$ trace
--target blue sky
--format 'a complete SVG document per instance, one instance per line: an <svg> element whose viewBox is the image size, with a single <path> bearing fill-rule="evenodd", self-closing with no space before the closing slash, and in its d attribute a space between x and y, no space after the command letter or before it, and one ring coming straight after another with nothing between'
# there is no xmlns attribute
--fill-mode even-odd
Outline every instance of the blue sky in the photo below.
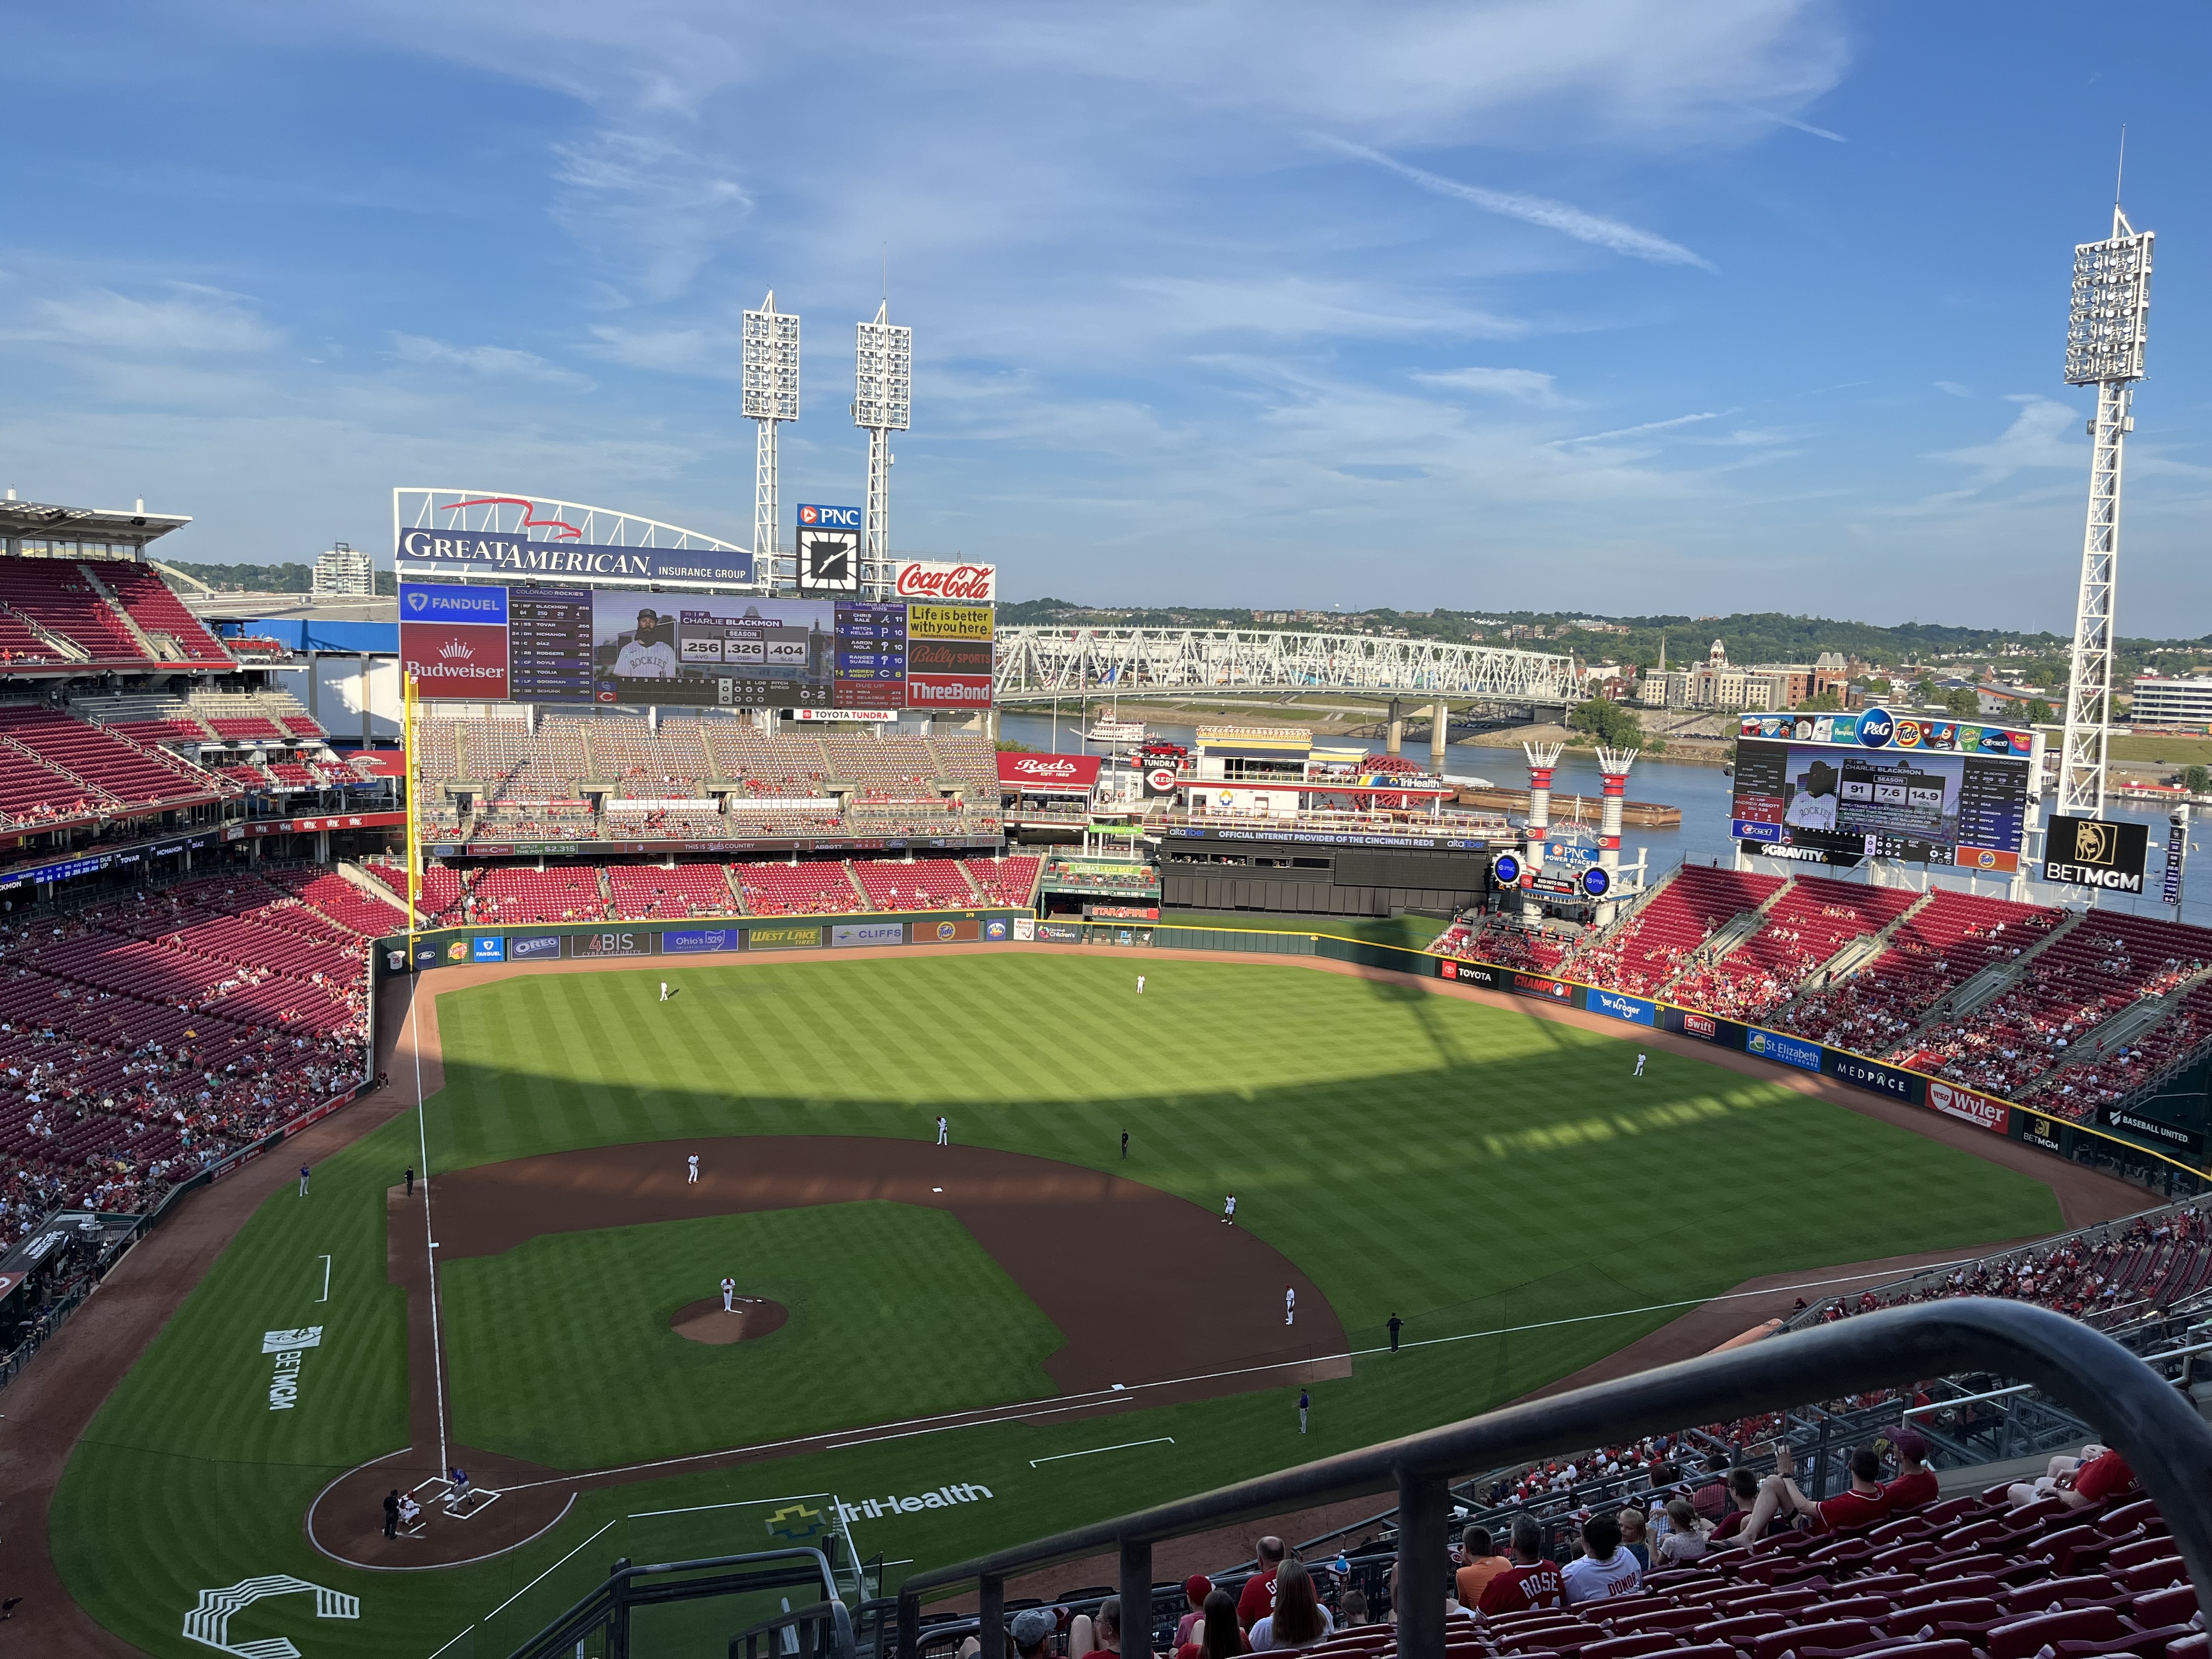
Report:
<svg viewBox="0 0 2212 1659"><path fill-rule="evenodd" d="M26 498L191 513L177 559L304 559L337 536L389 555L391 486L449 483L613 505L741 539L750 537L752 429L737 413L738 313L769 289L805 318L804 418L784 431L784 501L860 500L866 443L850 424L853 322L873 313L888 264L892 318L915 328L915 428L895 447L893 544L997 561L1010 598L1713 613L1763 607L1868 618L2070 628L2093 400L2059 382L2071 246L2106 233L2118 126L2129 123L2128 209L2160 237L2148 362L2130 454L2119 619L2128 634L2212 629L2204 546L2212 483L2212 130L2200 79L2212 28L2202 7L2148 4L2124 29L2084 29L2078 8L1547 0L1547 3L753 7L735 3L352 0L344 7L123 3L14 11L0 307L12 394L0 410L0 481Z"/></svg>

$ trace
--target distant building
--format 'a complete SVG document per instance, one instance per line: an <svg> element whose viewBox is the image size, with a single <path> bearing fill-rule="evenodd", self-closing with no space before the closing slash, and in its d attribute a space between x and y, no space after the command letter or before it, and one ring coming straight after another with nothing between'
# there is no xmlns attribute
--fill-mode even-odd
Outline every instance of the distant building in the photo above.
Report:
<svg viewBox="0 0 2212 1659"><path fill-rule="evenodd" d="M317 599L374 597L374 574L370 556L341 541L318 556L312 576L312 592Z"/></svg>
<svg viewBox="0 0 2212 1659"><path fill-rule="evenodd" d="M2130 687L2132 700L2130 718L2131 725L2164 729L2212 729L2212 677L2166 678L2146 676L2136 678Z"/></svg>

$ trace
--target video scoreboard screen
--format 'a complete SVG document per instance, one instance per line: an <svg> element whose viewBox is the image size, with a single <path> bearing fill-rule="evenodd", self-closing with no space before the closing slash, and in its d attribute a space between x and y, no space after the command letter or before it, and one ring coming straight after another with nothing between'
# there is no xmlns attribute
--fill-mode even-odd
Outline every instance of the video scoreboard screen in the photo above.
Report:
<svg viewBox="0 0 2212 1659"><path fill-rule="evenodd" d="M1733 834L1746 843L2004 872L2018 869L2030 787L2032 733L1970 722L1893 718L1881 709L1829 717L1746 715L1741 723L1732 804Z"/></svg>
<svg viewBox="0 0 2212 1659"><path fill-rule="evenodd" d="M566 586L505 586L404 583L401 593L401 654L422 696L573 702L875 710L911 708L981 708L990 706L994 628L993 607L804 598L734 597Z"/></svg>

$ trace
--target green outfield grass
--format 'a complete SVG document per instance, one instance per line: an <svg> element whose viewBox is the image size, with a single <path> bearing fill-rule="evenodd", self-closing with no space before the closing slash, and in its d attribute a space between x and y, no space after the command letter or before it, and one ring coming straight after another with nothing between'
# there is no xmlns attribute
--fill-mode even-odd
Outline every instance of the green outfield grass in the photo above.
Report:
<svg viewBox="0 0 2212 1659"><path fill-rule="evenodd" d="M861 1553L930 1564L1486 1409L1615 1350L1700 1299L1756 1274L2029 1236L2059 1224L2047 1187L1901 1129L1702 1061L1654 1051L1645 1079L1632 1079L1635 1032L1598 1034L1419 989L1248 959L1188 963L1134 958L1009 952L845 963L831 956L591 975L526 975L440 998L447 1084L427 1111L434 1169L599 1145L743 1133L927 1137L940 1109L959 1139L1124 1173L1212 1207L1233 1188L1241 1220L1312 1273L1364 1347L1394 1311L1407 1319L1407 1351L1359 1358L1352 1378L1313 1385L1314 1433L1295 1432L1294 1387L1113 1417L933 1433L586 1495L553 1534L487 1565L427 1575L367 1575L323 1559L301 1538L301 1510L325 1480L404 1440L401 1304L384 1279L383 1188L416 1153L411 1116L322 1166L312 1200L272 1197L97 1419L55 1505L53 1547L73 1593L118 1633L158 1654L190 1652L173 1633L198 1589L284 1571L362 1595L362 1622L289 1630L313 1656L427 1656L588 1539L591 1544L451 1654L503 1654L621 1555L669 1559L685 1540L781 1543L805 1517L770 1518L797 1494L886 1495L973 1480L991 1501L854 1524ZM716 1370L657 1363L684 1249L681 1223L592 1258L580 1237L548 1242L563 1283L645 1349L603 1340L563 1357L555 1326L518 1333L493 1284L519 1265L456 1263L447 1338L471 1413L495 1375L514 1398L497 1409L516 1434L583 1410L592 1388L655 1395L640 1437L694 1432L722 1398ZM964 1370L980 1403L1034 1352L978 1361L981 1306L921 1308L925 1333L862 1345L791 1342L818 1389L854 1388L897 1416L911 1368ZM268 1413L259 1333L321 1317L327 1328L293 1413ZM887 1244L866 1228L837 1228L794 1276L876 1273ZM776 1504L672 1520L651 1511L758 1499ZM1056 1454L1170 1437L1174 1443L1050 1464ZM308 1307L325 1251L335 1262L331 1305Z"/></svg>
<svg viewBox="0 0 2212 1659"><path fill-rule="evenodd" d="M471 1339L450 1345L455 1437L470 1444L562 1469L597 1468L727 1446L736 1435L757 1442L1054 1393L1042 1365L1062 1336L951 1214L891 1202L866 1202L546 1236L493 1257L456 1261L441 1273L447 1328ZM762 1340L718 1347L674 1335L668 1321L734 1269L744 1273L744 1292L783 1303L791 1322ZM896 1365L866 1363L869 1354L901 1355ZM849 1355L855 1363L825 1366L825 1355ZM964 1334L957 1345L939 1340L947 1329Z"/></svg>

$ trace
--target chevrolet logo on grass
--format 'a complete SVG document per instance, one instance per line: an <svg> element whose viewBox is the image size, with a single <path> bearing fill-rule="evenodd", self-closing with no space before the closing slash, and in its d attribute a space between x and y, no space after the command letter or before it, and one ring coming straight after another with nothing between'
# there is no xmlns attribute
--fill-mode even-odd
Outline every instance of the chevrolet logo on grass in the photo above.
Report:
<svg viewBox="0 0 2212 1659"><path fill-rule="evenodd" d="M820 1511L795 1504L775 1510L765 1522L769 1536L795 1542L816 1536L823 1531L825 1524Z"/></svg>

